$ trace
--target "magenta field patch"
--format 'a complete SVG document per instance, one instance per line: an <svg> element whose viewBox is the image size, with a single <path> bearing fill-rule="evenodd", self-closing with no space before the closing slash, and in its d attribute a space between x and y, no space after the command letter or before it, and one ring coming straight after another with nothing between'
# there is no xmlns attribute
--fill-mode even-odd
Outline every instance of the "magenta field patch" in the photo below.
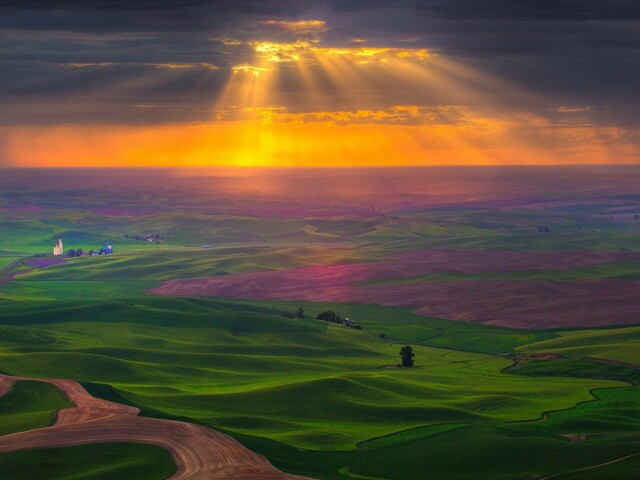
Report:
<svg viewBox="0 0 640 480"><path fill-rule="evenodd" d="M640 258L636 253L614 252L525 253L519 252L489 252L465 250L433 249L407 252L389 256L387 262L307 267L202 278L170 280L149 293L172 296L203 296L256 299L300 300L322 302L353 302L414 307L422 314L451 319L523 328L544 328L628 324L639 323L640 299L636 294L640 289L640 281L593 280L571 282L466 280L428 281L401 281L408 277L435 274L547 271ZM384 283L374 283L381 280L390 280Z"/></svg>

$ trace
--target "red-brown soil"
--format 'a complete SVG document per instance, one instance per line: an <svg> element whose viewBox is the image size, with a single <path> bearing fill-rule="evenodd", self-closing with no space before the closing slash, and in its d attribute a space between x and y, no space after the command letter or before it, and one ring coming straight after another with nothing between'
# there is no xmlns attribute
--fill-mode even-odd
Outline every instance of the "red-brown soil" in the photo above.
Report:
<svg viewBox="0 0 640 480"><path fill-rule="evenodd" d="M432 285L422 293L427 297L437 299L418 310L422 314L439 317L521 328L591 327L595 326L640 324L640 298L637 294L640 289L640 282L634 281L600 280L587 280L576 282L518 282L512 281L454 282Z"/></svg>
<svg viewBox="0 0 640 480"><path fill-rule="evenodd" d="M0 375L0 395L7 394L13 382L21 380L35 380L50 383L58 387L76 407L59 411L53 426L7 435L0 437L0 452L39 448L53 448L103 442L131 442L157 445L170 451L178 469L170 480L200 479L279 480L305 480L304 478L283 473L276 469L263 457L250 451L228 436L204 427L185 422L138 417L139 409L92 397L81 385L72 380L42 380Z"/></svg>
<svg viewBox="0 0 640 480"><path fill-rule="evenodd" d="M526 281L489 281L485 280L406 282L366 285L359 282L441 273L475 273L553 270L640 258L638 254L626 252L583 252L549 253L493 252L435 249L394 255L386 262L329 266L321 266L203 278L172 280L149 292L156 294L175 296L208 296L234 298L353 302L416 307L419 313L444 318L523 328L545 328L632 324L640 323L640 281L596 280L572 282Z"/></svg>
<svg viewBox="0 0 640 480"><path fill-rule="evenodd" d="M11 390L13 382L13 380L5 376L1 376L0 379L0 397L4 396L5 395Z"/></svg>

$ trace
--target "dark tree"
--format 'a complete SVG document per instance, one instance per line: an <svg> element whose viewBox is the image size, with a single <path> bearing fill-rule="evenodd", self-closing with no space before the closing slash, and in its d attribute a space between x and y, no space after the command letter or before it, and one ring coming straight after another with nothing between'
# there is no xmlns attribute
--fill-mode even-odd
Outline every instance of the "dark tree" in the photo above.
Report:
<svg viewBox="0 0 640 480"><path fill-rule="evenodd" d="M326 311L318 314L316 318L317 319L331 322L335 322L336 320L336 316L335 312L331 311Z"/></svg>
<svg viewBox="0 0 640 480"><path fill-rule="evenodd" d="M71 258L76 256L76 250L72 249L69 249L67 253L67 256Z"/></svg>
<svg viewBox="0 0 640 480"><path fill-rule="evenodd" d="M407 345L407 346L402 347L399 354L401 358L403 367L412 367L414 364L414 356L415 356L411 347Z"/></svg>
<svg viewBox="0 0 640 480"><path fill-rule="evenodd" d="M84 255L83 249L82 251L82 248L78 248L76 251L75 257L79 257Z"/></svg>
<svg viewBox="0 0 640 480"><path fill-rule="evenodd" d="M298 307L295 313L295 317L300 319L304 318L304 311L302 307Z"/></svg>

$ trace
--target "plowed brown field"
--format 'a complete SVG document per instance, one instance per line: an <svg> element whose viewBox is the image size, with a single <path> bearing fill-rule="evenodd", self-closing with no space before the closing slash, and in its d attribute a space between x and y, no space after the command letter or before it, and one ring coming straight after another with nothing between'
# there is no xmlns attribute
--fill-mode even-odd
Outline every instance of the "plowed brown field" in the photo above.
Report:
<svg viewBox="0 0 640 480"><path fill-rule="evenodd" d="M247 449L230 437L205 427L185 422L139 417L139 409L92 397L80 384L72 380L44 380L0 375L0 395L7 393L15 381L32 380L47 382L57 386L75 407L59 411L53 426L8 435L0 437L0 453L26 449L53 448L103 442L131 442L157 445L170 451L178 469L170 480L200 479L283 480L304 480L304 478L280 472L263 457Z"/></svg>

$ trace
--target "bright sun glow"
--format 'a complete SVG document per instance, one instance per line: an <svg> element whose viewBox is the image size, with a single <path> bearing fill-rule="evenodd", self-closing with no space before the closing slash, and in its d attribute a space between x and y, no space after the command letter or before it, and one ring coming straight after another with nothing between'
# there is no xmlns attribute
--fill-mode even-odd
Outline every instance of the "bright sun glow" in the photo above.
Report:
<svg viewBox="0 0 640 480"><path fill-rule="evenodd" d="M422 60L433 55L425 49L380 48L368 47L342 48L331 48L318 46L316 41L299 40L292 43L254 42L253 46L259 60L276 63L283 62L295 62L302 61L315 63L324 57L342 57L359 64L364 64L377 61L385 62L392 58L409 58Z"/></svg>
<svg viewBox="0 0 640 480"><path fill-rule="evenodd" d="M260 28L293 34L299 39L289 42L260 41L242 42L226 37L217 40L232 49L250 49L251 55L242 55L244 62L231 66L227 81L211 110L211 124L129 127L101 126L10 129L0 133L7 155L17 165L123 165L336 166L454 164L595 163L633 159L638 149L638 143L615 144L628 133L616 128L589 127L581 116L589 109L561 106L554 113L567 116L561 127L532 112L529 107L540 100L537 95L443 55L435 54L425 49L370 46L365 39L351 38L349 47L323 47L320 36L328 27L323 20L268 20L259 23ZM222 68L206 63L148 63L159 71L206 70L217 74ZM111 63L69 64L68 68L110 68ZM510 103L504 106L495 98L510 98Z"/></svg>

